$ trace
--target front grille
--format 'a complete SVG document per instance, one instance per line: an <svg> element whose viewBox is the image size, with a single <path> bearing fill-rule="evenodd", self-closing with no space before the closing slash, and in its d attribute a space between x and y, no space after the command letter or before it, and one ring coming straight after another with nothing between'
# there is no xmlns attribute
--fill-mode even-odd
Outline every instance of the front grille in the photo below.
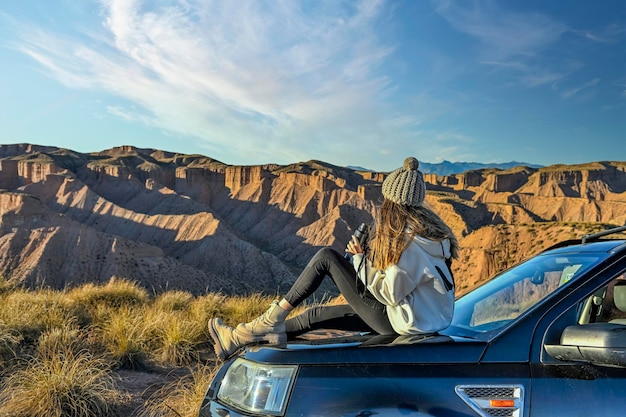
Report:
<svg viewBox="0 0 626 417"><path fill-rule="evenodd" d="M517 409L485 409L484 411L486 412L488 416L499 417L514 417L520 413L517 413Z"/></svg>
<svg viewBox="0 0 626 417"><path fill-rule="evenodd" d="M472 398L478 397L483 398L514 398L514 387L469 387L464 389L465 393Z"/></svg>

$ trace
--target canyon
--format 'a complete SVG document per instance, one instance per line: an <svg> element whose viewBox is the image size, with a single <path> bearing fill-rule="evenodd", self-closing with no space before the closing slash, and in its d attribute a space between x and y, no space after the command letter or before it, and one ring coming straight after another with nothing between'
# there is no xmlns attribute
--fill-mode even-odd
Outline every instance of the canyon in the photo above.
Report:
<svg viewBox="0 0 626 417"><path fill-rule="evenodd" d="M0 276L5 282L32 288L48 287L57 289L118 279L133 280L156 294L173 288L196 294L219 291L227 294L278 293L286 291L312 255L322 246L331 246L341 251L360 222L370 223L382 198L381 185L387 173L341 167L318 161L248 166L232 166L203 155L190 155L124 146L92 153L82 153L56 147L27 144L0 145ZM424 174L428 192L425 202L451 226L461 245L460 257L452 265L459 295L505 269L564 239L580 239L583 235L626 224L626 161L600 161L577 165L519 166L508 169L485 168L451 175Z"/></svg>

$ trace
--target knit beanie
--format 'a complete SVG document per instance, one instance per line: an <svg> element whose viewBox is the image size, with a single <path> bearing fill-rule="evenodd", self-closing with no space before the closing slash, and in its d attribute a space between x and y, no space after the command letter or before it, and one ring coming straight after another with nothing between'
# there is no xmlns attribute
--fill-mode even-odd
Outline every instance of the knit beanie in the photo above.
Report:
<svg viewBox="0 0 626 417"><path fill-rule="evenodd" d="M382 185L382 193L385 198L396 203L408 206L421 206L424 200L426 189L422 172L418 170L419 164L418 160L412 156L405 159L402 167L390 173L384 181Z"/></svg>

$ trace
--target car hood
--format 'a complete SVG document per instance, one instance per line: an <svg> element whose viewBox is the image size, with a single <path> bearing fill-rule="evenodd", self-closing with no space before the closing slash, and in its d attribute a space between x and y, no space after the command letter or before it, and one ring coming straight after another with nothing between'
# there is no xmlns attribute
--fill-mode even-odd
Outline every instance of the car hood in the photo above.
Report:
<svg viewBox="0 0 626 417"><path fill-rule="evenodd" d="M326 364L365 363L369 364L384 363L459 363L478 362L487 346L486 342L467 338L438 335L388 336L367 334L339 337L324 338L312 340L297 340L278 345L256 345L247 347L240 355L252 360L269 363L286 364Z"/></svg>

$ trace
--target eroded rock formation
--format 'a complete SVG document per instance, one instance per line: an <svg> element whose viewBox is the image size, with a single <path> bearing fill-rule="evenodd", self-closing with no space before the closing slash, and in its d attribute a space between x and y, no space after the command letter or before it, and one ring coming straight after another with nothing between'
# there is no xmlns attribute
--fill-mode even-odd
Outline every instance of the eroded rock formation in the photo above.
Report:
<svg viewBox="0 0 626 417"><path fill-rule="evenodd" d="M85 155L70 150L26 144L0 145L0 276L25 285L61 288L88 282L106 282L113 277L131 279L156 292L177 288L197 293L212 291L236 293L285 291L317 248L328 245L342 250L353 229L363 222L370 222L381 195L380 186L386 174L338 167L317 160L288 165L230 166L202 155L182 155L164 151L125 146ZM626 224L626 162L598 162L584 165L537 168L519 167L507 170L484 169L448 176L424 175L429 191L426 202L449 223L459 238L462 247L460 259L454 263L454 272L460 292L554 243L609 226Z"/></svg>

